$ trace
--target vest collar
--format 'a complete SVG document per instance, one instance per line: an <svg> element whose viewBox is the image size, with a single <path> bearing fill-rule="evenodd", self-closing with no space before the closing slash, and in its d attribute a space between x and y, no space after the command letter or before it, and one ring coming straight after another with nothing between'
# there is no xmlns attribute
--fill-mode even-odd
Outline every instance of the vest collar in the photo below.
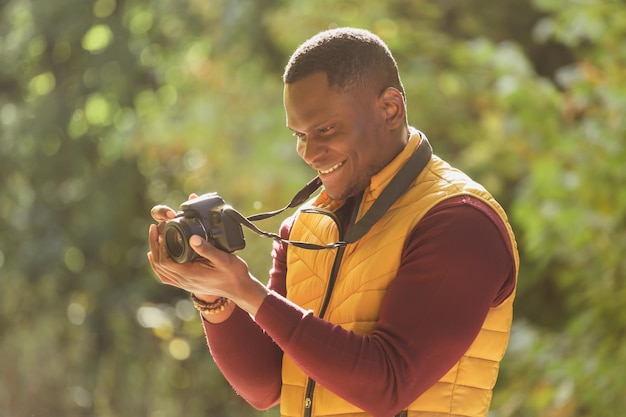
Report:
<svg viewBox="0 0 626 417"><path fill-rule="evenodd" d="M416 150L422 141L423 133L411 127L409 140L402 151L387 165L380 171L371 178L370 184L364 193L364 201L375 200L379 197L381 193L405 163Z"/></svg>

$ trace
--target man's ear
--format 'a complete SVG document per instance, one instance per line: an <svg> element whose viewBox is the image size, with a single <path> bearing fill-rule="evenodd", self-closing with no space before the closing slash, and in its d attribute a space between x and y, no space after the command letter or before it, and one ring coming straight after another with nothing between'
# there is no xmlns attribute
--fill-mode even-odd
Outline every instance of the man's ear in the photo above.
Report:
<svg viewBox="0 0 626 417"><path fill-rule="evenodd" d="M406 108L404 98L401 92L397 89L393 87L388 87L383 91L379 97L379 104L385 113L386 120L391 131L406 123Z"/></svg>

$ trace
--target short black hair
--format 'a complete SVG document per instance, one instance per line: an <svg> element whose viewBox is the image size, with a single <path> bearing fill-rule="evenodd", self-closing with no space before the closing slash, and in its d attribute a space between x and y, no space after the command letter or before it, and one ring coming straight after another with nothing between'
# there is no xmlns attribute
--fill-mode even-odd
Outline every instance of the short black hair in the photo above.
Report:
<svg viewBox="0 0 626 417"><path fill-rule="evenodd" d="M306 41L295 50L286 66L283 78L284 84L291 84L317 72L325 72L330 86L344 92L357 92L360 88L375 87L382 90L388 87L394 87L405 95L400 78L396 61L385 42L378 36L364 29L346 28L337 28L321 32Z"/></svg>

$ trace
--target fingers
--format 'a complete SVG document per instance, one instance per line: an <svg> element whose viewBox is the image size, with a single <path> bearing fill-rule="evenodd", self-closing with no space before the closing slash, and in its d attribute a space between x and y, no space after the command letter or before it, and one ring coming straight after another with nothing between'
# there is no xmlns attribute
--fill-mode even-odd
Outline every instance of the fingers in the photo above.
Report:
<svg viewBox="0 0 626 417"><path fill-rule="evenodd" d="M159 222L164 222L172 219L176 217L176 211L168 206L164 205L155 205L151 210L151 215L153 219ZM199 196L195 193L191 193L188 200L193 200Z"/></svg>
<svg viewBox="0 0 626 417"><path fill-rule="evenodd" d="M161 258L160 253L160 246L159 242L160 236L157 225L151 224L149 228L149 237L148 241L149 241L150 254L149 259L155 263L159 263Z"/></svg>
<svg viewBox="0 0 626 417"><path fill-rule="evenodd" d="M172 268L167 266L171 263L175 263L169 257L167 250L163 242L163 238L160 233L158 225L152 224L149 229L149 245L150 251L147 255L148 259L153 270L163 282L168 283L162 278L166 275L170 275L170 269Z"/></svg>
<svg viewBox="0 0 626 417"><path fill-rule="evenodd" d="M168 206L162 205L155 205L151 210L151 215L153 219L159 222L164 222L168 220L172 219L176 217L176 212Z"/></svg>
<svg viewBox="0 0 626 417"><path fill-rule="evenodd" d="M149 228L149 235L148 240L150 252L148 253L148 257L151 263L155 262L155 253L157 253L158 247L158 241L157 243L158 236L157 225L151 224Z"/></svg>
<svg viewBox="0 0 626 417"><path fill-rule="evenodd" d="M217 296L229 296L233 281L239 276L248 277L247 265L240 259L228 253L217 248L199 236L193 235L189 241L190 246L202 257L198 260L181 264L174 261L168 256L162 233L159 233L157 224L152 224L149 229L149 245L150 251L147 255L151 267L161 282L170 285L198 294L213 294Z"/></svg>
<svg viewBox="0 0 626 417"><path fill-rule="evenodd" d="M153 219L159 222L164 222L172 219L176 217L176 211L168 206L164 205L155 205L151 210L151 215ZM193 200L199 196L195 193L191 193L188 200Z"/></svg>
<svg viewBox="0 0 626 417"><path fill-rule="evenodd" d="M151 225L150 230L150 248L151 250L147 255L151 267L159 279L162 283L182 288L180 279L181 275L174 270L169 264L174 263L168 256L166 252L163 248L158 239L154 239L155 233L156 225Z"/></svg>

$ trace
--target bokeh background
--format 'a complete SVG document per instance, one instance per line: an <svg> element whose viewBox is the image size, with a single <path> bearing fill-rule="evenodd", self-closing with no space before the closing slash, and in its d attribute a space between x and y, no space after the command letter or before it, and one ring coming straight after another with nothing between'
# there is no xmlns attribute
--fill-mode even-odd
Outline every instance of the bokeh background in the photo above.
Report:
<svg viewBox="0 0 626 417"><path fill-rule="evenodd" d="M346 25L371 29L387 42L397 58L407 92L410 123L427 134L436 152L487 186L508 211L518 239L522 262L512 337L494 395L491 417L623 416L626 411L626 3L620 0L481 0L462 2L443 0L334 0L312 1L260 0L3 0L0 5L0 417L63 417L277 416L277 410L255 411L235 394L217 370L205 346L200 320L183 292L157 283L146 261L149 208L160 202L176 207L192 192L216 192L245 215L282 207L313 174L297 157L294 140L286 129L282 103L281 71L294 47L320 30ZM268 276L270 241L246 232L247 248L240 252L258 277ZM284 216L258 225L274 232Z"/></svg>

